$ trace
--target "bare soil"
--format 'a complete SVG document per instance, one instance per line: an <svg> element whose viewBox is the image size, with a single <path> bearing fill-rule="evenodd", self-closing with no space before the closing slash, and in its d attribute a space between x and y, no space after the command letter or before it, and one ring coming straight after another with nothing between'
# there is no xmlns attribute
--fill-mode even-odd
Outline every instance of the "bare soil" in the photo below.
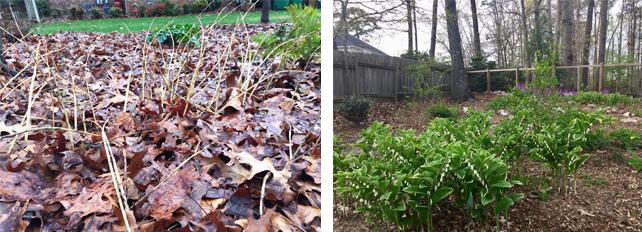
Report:
<svg viewBox="0 0 642 232"><path fill-rule="evenodd" d="M605 148L582 152L591 156L579 169L577 175L577 194L574 193L572 178L567 183L568 189L545 189L540 191L549 192L547 201L539 196L539 191L527 185L511 188L508 194L524 193L525 197L517 201L509 210L508 221L510 227L506 228L506 220L504 214L499 217L499 231L642 231L642 173L638 173L626 163L633 155L624 150ZM405 102L374 104L369 114L369 122L362 124L356 124L343 119L338 111L334 113L334 135L340 137L347 144L356 142L360 136L360 132L376 121L382 122L396 129L416 129L419 133L425 130L430 121L424 110L432 103L427 101L414 101L419 107L410 106ZM449 201L437 209L433 218L435 231L497 231L494 217L489 219L486 225L486 219L470 221L465 211ZM349 200L344 201L341 197L335 195L336 207L334 211L334 231L375 231L374 223L366 223L366 217L360 213L351 213L355 208L354 202ZM642 129L642 118L635 116L623 116L627 112L635 112L640 106L634 105L627 107L609 107L606 115L623 120L610 125L595 125L593 129L601 129L612 131L618 128L629 128L638 131ZM476 94L476 102L448 103L461 109L459 117L465 117L464 107L480 110L497 95L489 94ZM538 176L542 171L542 165L527 158L520 166L522 175ZM379 223L379 231L395 231L394 226ZM491 121L496 122L505 117L496 112ZM585 110L596 110L604 107L584 105ZM596 184L595 179L604 181ZM634 150L638 155L642 152Z"/></svg>

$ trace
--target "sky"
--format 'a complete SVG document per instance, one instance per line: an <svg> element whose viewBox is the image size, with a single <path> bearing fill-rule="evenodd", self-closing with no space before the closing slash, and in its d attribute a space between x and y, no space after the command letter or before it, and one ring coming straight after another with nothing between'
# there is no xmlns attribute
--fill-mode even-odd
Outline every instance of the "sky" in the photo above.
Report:
<svg viewBox="0 0 642 232"><path fill-rule="evenodd" d="M401 30L382 30L376 33L371 38L363 40L391 56L398 56L406 51L408 43L407 32L400 31L407 29L406 23L402 23L397 26ZM426 15L418 15L418 19L426 21L417 24L418 29L419 51L428 51L430 46L430 32L431 28L430 21L432 16L430 14ZM480 17L479 25L482 50L488 52L492 52L492 44L486 44L486 36L490 31L485 26L482 21L484 17ZM469 18L466 24L460 24L460 33L462 37L462 43L467 43L467 36L472 36L472 23ZM470 0L457 0L457 7L459 14L470 14ZM427 11L432 11L432 0L417 0L417 4L421 8L427 9ZM615 4L609 11L609 15L613 16L620 11L621 1L616 0ZM443 46L437 42L436 49L437 57L441 56L447 56L446 51ZM445 24L444 26L441 21L438 24L438 38L446 36ZM484 12L484 8L481 4L482 1L477 0L477 12L483 16ZM444 0L439 0L439 11L442 15L444 11ZM552 0L552 4L556 5L557 0ZM495 60L492 56L488 60ZM585 18L585 8L583 14ZM545 5L545 1L541 4Z"/></svg>

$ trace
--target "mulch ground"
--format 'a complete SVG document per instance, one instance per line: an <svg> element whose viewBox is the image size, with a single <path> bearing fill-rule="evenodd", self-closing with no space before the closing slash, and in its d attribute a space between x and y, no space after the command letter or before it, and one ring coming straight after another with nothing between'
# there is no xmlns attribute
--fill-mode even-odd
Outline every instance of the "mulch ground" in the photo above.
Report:
<svg viewBox="0 0 642 232"><path fill-rule="evenodd" d="M517 201L509 210L508 220L510 228L506 227L506 217L500 216L499 231L642 231L641 217L642 211L642 175L625 163L633 155L623 150L601 149L582 152L591 156L578 171L577 186L577 195L573 191L573 182L568 182L569 189L545 189L541 192L549 191L548 200L543 201L536 189L530 189L528 185L511 188L508 194L524 193L525 197ZM354 143L359 139L361 130L366 128L375 121L383 122L395 129L416 129L419 133L425 130L430 121L424 110L432 103L428 101L414 101L414 106L409 106L407 102L374 104L369 113L369 123L357 124L344 120L338 112L334 112L334 135L342 138L345 144ZM472 224L466 216L467 212L451 203L440 206L433 217L435 231L496 231L494 218L488 219L488 228L485 220L476 219ZM354 202L347 201L344 206L342 197L335 197L334 231L371 231L375 229L374 224L368 224L364 215L352 213L355 208ZM627 112L634 111L640 106L618 107L602 107L591 105L584 105L585 110L607 109L606 115L622 120L611 125L593 127L611 131L620 128L629 128L638 131L642 128L642 118L635 116L623 116ZM484 106L495 97L501 97L493 94L476 94L476 102L448 103L452 106L456 106L461 110L459 118L466 117L462 110L466 107L484 111ZM542 172L541 164L528 160L521 163L522 175L536 176ZM396 231L393 225L379 225L379 230L388 231ZM505 117L496 111L490 122L496 122ZM593 179L606 180L604 184L594 184ZM445 101L448 99L438 99L432 102ZM632 151L639 154L641 151Z"/></svg>

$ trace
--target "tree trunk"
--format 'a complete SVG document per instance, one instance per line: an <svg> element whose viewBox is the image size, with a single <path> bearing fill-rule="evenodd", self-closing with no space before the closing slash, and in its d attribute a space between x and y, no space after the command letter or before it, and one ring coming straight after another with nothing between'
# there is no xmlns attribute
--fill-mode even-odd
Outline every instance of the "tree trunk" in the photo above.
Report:
<svg viewBox="0 0 642 232"><path fill-rule="evenodd" d="M413 46L413 29L412 10L412 0L406 0L407 11L407 15L408 33L408 51L410 52L414 51Z"/></svg>
<svg viewBox="0 0 642 232"><path fill-rule="evenodd" d="M437 26L437 16L438 0L433 0L433 7L431 31L431 37L429 55L430 55L430 59L435 59L436 36Z"/></svg>
<svg viewBox="0 0 642 232"><path fill-rule="evenodd" d="M562 65L572 66L574 64L573 43L574 31L573 12L574 4L571 3L571 0L560 0L560 7L559 7L562 12L562 17L560 21L562 28L562 43L564 46L561 57L561 61ZM571 80L571 77L575 77L575 69L570 69L568 73L569 73L564 84L567 89L569 88L568 84Z"/></svg>
<svg viewBox="0 0 642 232"><path fill-rule="evenodd" d="M529 69L532 65L531 64L531 58L528 54L527 50L529 38L528 31L527 20L527 16L524 1L525 0L521 0L522 15L521 19L522 23L523 42L522 49L522 55L524 59L526 62L525 66ZM532 76L530 72L529 73L527 81L529 83L531 82ZM534 7L538 7L540 6L536 6Z"/></svg>
<svg viewBox="0 0 642 232"><path fill-rule="evenodd" d="M592 47L594 47L593 56L593 62L595 65L599 64L598 61L598 47L599 41L598 43L599 37L598 12L596 9L594 12L594 19L595 17L594 24L595 29L594 36L594 41L595 45ZM595 83L597 83L598 77L598 69L594 68L592 68L593 74L593 78L592 82L594 85L592 89L594 91L599 91L598 87Z"/></svg>
<svg viewBox="0 0 642 232"><path fill-rule="evenodd" d="M622 39L623 35L622 34L623 27L624 7L624 1L620 15L619 30L618 45L617 58L616 56L617 63L620 63L621 61L621 57ZM618 72L616 75L616 92L619 92L619 88L621 79L621 76Z"/></svg>
<svg viewBox="0 0 642 232"><path fill-rule="evenodd" d="M608 22L608 0L601 0L600 13L600 34L598 54L598 63L604 63L605 61L605 57L606 37ZM602 80L601 84L600 82L598 77L596 86L603 86L603 81L605 80ZM598 92L603 90L599 89L598 88Z"/></svg>
<svg viewBox="0 0 642 232"><path fill-rule="evenodd" d="M475 0L471 0L472 21L473 29L473 35L474 55L476 57L481 57L481 52L480 37L478 25L478 18L476 8L476 4Z"/></svg>
<svg viewBox="0 0 642 232"><path fill-rule="evenodd" d="M590 0L589 3L588 8L586 25L585 30L585 38L583 50L582 65L588 65L589 63L589 57L590 45L592 25L592 21L594 4L594 0ZM582 85L586 88L588 87L588 68L582 68L581 81Z"/></svg>
<svg viewBox="0 0 642 232"><path fill-rule="evenodd" d="M416 51L419 51L418 44L418 35L417 24L416 7L416 2L417 1L413 0L413 18L414 34L415 47L414 47Z"/></svg>
<svg viewBox="0 0 642 232"><path fill-rule="evenodd" d="M445 0L447 27L451 57L453 67L451 72L453 80L452 92L451 97L451 101L466 101L464 100L475 99L469 88L464 67L463 55L457 17L456 0Z"/></svg>
<svg viewBox="0 0 642 232"><path fill-rule="evenodd" d="M269 15L271 4L270 5L270 0L263 0L262 7L261 19L261 23L269 23Z"/></svg>
<svg viewBox="0 0 642 232"><path fill-rule="evenodd" d="M628 41L629 49L629 58L630 62L636 62L634 61L635 55L636 28L637 20L637 10L633 4L632 5L632 10L631 10L633 22L629 33L629 43ZM635 67L636 66L632 66L630 67L629 68L629 73L628 78L629 82L628 87L628 94L631 94L631 90L632 84L633 74Z"/></svg>

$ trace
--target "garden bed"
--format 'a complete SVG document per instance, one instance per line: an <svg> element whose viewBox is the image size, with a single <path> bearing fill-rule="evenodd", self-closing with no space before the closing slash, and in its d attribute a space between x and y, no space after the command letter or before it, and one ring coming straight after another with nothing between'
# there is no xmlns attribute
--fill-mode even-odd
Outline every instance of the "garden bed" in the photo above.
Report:
<svg viewBox="0 0 642 232"><path fill-rule="evenodd" d="M506 218L501 214L498 219L500 231L642 231L642 210L642 175L626 163L632 158L632 154L640 154L640 150L634 150L630 153L613 143L614 149L603 147L592 150L584 150L578 155L589 154L590 156L578 170L577 195L573 191L573 184L569 179L568 195L565 189L554 189L550 188L536 189L529 185L516 185L508 190L507 195L523 193L524 197L518 200L509 208L508 220L510 228L506 228ZM345 120L339 112L334 112L334 135L342 139L341 144L355 143L361 136L361 131L368 128L376 120L392 127L395 132L401 129L416 129L416 136L425 130L432 119L426 116L425 110L431 102L421 101L412 101L411 103L405 102L374 104L370 110L368 122L361 125ZM496 231L494 218L490 218L487 229L485 220L478 219L469 224L469 213L449 200L439 206L433 213L433 228L437 231ZM595 124L591 126L591 130L602 129L608 133L621 128L627 128L639 132L642 128L642 118L632 114L639 113L640 103L636 103L626 106L603 106L591 104L576 104L586 111L605 110L604 116L608 118L612 117L621 121L601 125ZM366 223L365 213L352 213L357 207L354 200L344 201L343 197L335 195L336 208L334 212L334 231L356 231L375 230L374 223ZM488 102L497 97L504 97L491 94L477 94L475 102L453 103L448 104L460 109L459 120L465 117L464 108L469 108L484 112ZM536 176L541 174L544 169L540 163L531 160L527 157L521 164L519 173L523 176ZM489 121L494 125L511 114L504 110L494 112ZM394 225L379 222L379 231L395 231ZM362 152L356 146L345 150L356 149L355 153ZM551 178L545 171L543 177Z"/></svg>

